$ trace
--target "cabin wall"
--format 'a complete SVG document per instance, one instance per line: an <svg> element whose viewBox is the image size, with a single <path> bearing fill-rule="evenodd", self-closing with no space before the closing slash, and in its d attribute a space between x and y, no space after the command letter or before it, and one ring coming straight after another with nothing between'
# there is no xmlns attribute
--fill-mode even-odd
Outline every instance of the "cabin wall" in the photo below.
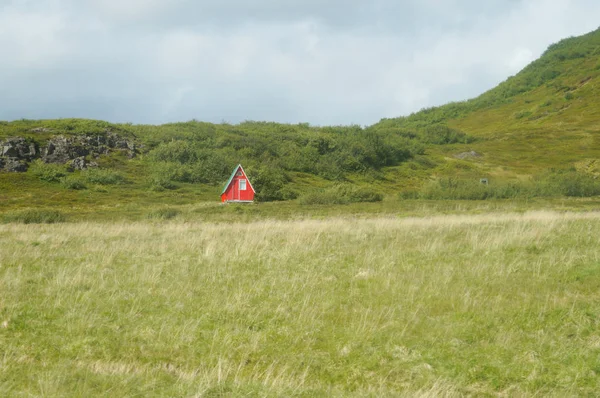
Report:
<svg viewBox="0 0 600 398"><path fill-rule="evenodd" d="M221 197L222 202L229 201L254 201L254 193L246 176L242 175L243 176L235 176L232 180L229 186L226 191ZM246 190L239 190L239 180L246 180Z"/></svg>

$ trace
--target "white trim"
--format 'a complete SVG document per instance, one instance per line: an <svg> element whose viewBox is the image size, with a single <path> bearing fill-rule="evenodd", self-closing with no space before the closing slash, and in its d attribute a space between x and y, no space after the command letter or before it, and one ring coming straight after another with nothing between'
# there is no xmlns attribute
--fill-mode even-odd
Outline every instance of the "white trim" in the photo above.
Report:
<svg viewBox="0 0 600 398"><path fill-rule="evenodd" d="M241 164L240 163L239 168L241 168L244 174L244 176L249 184L253 192L256 193L255 190L252 185L249 178L248 177L246 173Z"/></svg>

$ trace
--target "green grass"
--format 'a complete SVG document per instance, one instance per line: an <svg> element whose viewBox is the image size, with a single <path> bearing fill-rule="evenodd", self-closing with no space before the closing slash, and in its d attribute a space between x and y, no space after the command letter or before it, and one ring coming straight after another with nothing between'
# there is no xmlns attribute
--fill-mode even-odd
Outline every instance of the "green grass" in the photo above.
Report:
<svg viewBox="0 0 600 398"><path fill-rule="evenodd" d="M68 174L66 165L53 164L49 164L43 163L39 158L30 164L28 172L42 181L47 182L58 182L64 177Z"/></svg>
<svg viewBox="0 0 600 398"><path fill-rule="evenodd" d="M82 178L87 182L91 184L104 185L113 185L122 184L126 182L125 177L120 173L116 171L108 169L102 169L93 168L82 171L81 174Z"/></svg>
<svg viewBox="0 0 600 398"><path fill-rule="evenodd" d="M0 390L6 396L290 396L594 396L600 387L600 323L600 265L598 255L600 220L598 213L536 212L412 218L381 217L291 221L260 221L242 224L221 224L192 222L144 223L87 223L34 226L11 224L0 225Z"/></svg>
<svg viewBox="0 0 600 398"><path fill-rule="evenodd" d="M0 221L7 223L36 224L50 224L63 222L67 221L65 215L60 211L49 209L28 209L19 211L5 213L1 215Z"/></svg>
<svg viewBox="0 0 600 398"><path fill-rule="evenodd" d="M181 212L180 210L174 208L164 207L165 208L160 208L152 211L147 214L147 218L153 220L151 219L160 220L167 220L172 219L178 216Z"/></svg>
<svg viewBox="0 0 600 398"><path fill-rule="evenodd" d="M372 188L359 188L355 186L347 184L339 184L325 190L312 192L301 197L299 203L306 205L334 205L367 202L379 202L383 200L383 195Z"/></svg>

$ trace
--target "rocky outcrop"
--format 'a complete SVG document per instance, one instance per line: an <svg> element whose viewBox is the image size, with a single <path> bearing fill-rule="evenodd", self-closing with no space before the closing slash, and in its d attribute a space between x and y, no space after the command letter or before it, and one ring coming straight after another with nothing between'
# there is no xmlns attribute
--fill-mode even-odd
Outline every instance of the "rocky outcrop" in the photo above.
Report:
<svg viewBox="0 0 600 398"><path fill-rule="evenodd" d="M23 172L27 171L28 167L27 163L25 161L14 158L3 158L5 159L0 158L0 167L6 171L11 172Z"/></svg>
<svg viewBox="0 0 600 398"><path fill-rule="evenodd" d="M115 150L122 150L127 152L129 158L135 157L137 153L137 149L134 142L121 138L117 134L109 133L105 135L87 135L72 137L66 137L61 135L54 137L48 141L47 145L42 151L42 160L47 163L66 163L77 158L89 156L96 158L102 155L108 154Z"/></svg>
<svg viewBox="0 0 600 398"><path fill-rule="evenodd" d="M133 140L127 139L109 131L104 134L82 135L70 137L58 135L51 138L41 148L35 141L19 137L10 138L0 142L0 169L12 172L21 172L27 170L27 164L31 161L39 158L46 163L68 164L70 168L80 170L90 167L97 167L97 163L89 160L118 151L125 152L129 158L134 158L138 153L138 147Z"/></svg>
<svg viewBox="0 0 600 398"><path fill-rule="evenodd" d="M32 160L40 156L39 146L35 142L19 137L11 138L4 141L0 141L0 169L11 172L24 172L28 168L27 163Z"/></svg>
<svg viewBox="0 0 600 398"><path fill-rule="evenodd" d="M20 137L16 137L14 138L10 138L3 142L0 142L0 157L7 158L16 158L24 160L30 160L36 158L39 154L39 148L36 143L25 139Z"/></svg>
<svg viewBox="0 0 600 398"><path fill-rule="evenodd" d="M74 159L68 162L67 161L68 167L69 169L74 170L84 170L90 168L95 168L99 165L95 162L88 162L83 156Z"/></svg>
<svg viewBox="0 0 600 398"><path fill-rule="evenodd" d="M81 143L78 143L63 136L57 136L49 140L46 147L42 149L42 160L46 163L66 163L69 161L79 157L86 156L90 153L90 148L85 146Z"/></svg>

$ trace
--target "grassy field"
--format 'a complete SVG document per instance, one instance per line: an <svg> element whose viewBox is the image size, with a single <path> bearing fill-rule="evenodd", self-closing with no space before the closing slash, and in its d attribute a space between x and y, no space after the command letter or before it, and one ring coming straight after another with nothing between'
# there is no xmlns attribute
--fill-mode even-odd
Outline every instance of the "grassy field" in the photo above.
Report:
<svg viewBox="0 0 600 398"><path fill-rule="evenodd" d="M349 215L324 219L218 223L177 220L166 222L87 222L44 225L0 224L0 391L2 396L492 396L594 396L600 388L600 212L537 212L399 218L391 215L356 218Z"/></svg>

